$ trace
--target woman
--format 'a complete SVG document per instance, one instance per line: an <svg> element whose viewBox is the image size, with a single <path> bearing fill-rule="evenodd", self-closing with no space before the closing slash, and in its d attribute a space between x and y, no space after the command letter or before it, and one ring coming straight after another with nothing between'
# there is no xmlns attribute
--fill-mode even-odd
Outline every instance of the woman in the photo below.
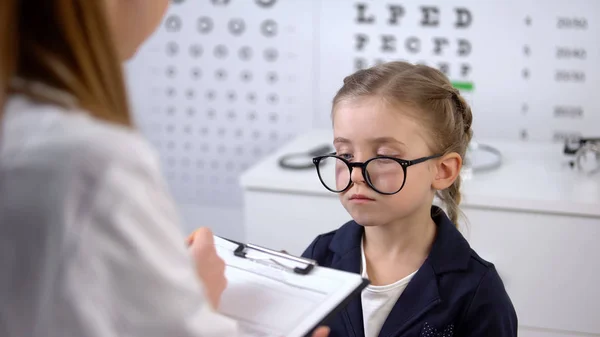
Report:
<svg viewBox="0 0 600 337"><path fill-rule="evenodd" d="M130 58L160 22L169 0L1 0L0 5L0 80L1 131L0 152L0 336L232 336L236 334L236 324L214 311L225 286L224 263L216 254L210 231L206 229L197 232L189 251L185 250L174 206L160 173L156 155L133 127L123 80L121 61ZM326 336L326 330L320 330L318 336Z"/></svg>

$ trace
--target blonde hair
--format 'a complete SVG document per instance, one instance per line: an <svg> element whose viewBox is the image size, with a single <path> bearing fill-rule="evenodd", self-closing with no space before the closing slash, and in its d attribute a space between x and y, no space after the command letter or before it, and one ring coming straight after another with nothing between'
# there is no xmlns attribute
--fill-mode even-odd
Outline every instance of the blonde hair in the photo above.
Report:
<svg viewBox="0 0 600 337"><path fill-rule="evenodd" d="M345 78L343 86L337 93L333 100L333 109L340 101L368 96L379 96L391 102L410 106L415 108L417 118L426 126L431 136L430 147L434 154L444 154L456 152L464 159L467 149L472 137L472 114L471 109L459 92L442 72L424 65L415 65L405 62L396 61L385 63L366 69L360 70ZM450 219L458 226L459 206L461 199L460 187L461 179L459 175L454 183L448 188L437 192L438 197L444 202Z"/></svg>
<svg viewBox="0 0 600 337"><path fill-rule="evenodd" d="M86 110L96 118L121 125L132 126L123 76L122 66L106 14L105 1L89 0L2 0L0 7L0 53L0 107L3 106L7 93L12 90L9 83L16 78L26 81L39 82L46 86L67 92L76 100L79 107ZM47 101L61 105L60 99L36 96L36 93L25 88L23 93L35 99Z"/></svg>

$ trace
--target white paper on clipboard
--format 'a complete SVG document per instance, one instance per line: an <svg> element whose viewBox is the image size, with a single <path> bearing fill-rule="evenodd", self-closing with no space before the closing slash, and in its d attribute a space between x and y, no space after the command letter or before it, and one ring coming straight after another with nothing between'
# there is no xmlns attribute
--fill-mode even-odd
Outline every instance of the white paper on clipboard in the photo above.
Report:
<svg viewBox="0 0 600 337"><path fill-rule="evenodd" d="M222 296L219 312L239 322L242 337L282 337L303 337L324 320L331 312L336 310L350 297L357 296L368 283L360 275L316 266L306 275L290 272L290 268L301 267L305 264L250 249L246 250L247 258L235 256L234 251L240 246L236 243L215 236L215 244L219 255L226 263L226 274L228 285Z"/></svg>

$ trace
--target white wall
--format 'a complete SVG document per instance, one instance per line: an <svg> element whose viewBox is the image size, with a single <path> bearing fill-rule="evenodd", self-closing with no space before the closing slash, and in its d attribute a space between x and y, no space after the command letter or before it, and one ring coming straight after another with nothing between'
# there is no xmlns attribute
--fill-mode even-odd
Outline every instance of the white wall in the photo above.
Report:
<svg viewBox="0 0 600 337"><path fill-rule="evenodd" d="M243 216L242 209L238 207L225 207L182 204L180 207L185 232L190 232L199 227L208 227L212 228L216 235L229 238L235 240L244 240L245 236L244 230L242 226L243 220Z"/></svg>
<svg viewBox="0 0 600 337"><path fill-rule="evenodd" d="M424 63L445 70L452 81L473 86L462 91L473 106L475 137L523 140L561 140L572 134L597 135L600 123L600 96L595 94L600 86L600 47L597 38L600 32L600 2L591 0L553 1L490 1L466 0L458 2L438 0L420 1L275 0L215 1L180 0L173 3L161 27L128 66L133 102L140 128L160 153L166 176L187 220L187 226L208 225L231 236L242 237L240 173L291 138L313 127L329 127L329 102L345 76L354 71L358 62L368 66L384 60L401 59Z"/></svg>

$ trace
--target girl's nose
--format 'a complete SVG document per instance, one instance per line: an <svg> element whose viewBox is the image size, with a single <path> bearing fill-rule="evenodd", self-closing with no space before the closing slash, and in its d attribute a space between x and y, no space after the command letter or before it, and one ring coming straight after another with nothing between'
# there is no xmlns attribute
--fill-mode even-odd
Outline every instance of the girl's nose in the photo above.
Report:
<svg viewBox="0 0 600 337"><path fill-rule="evenodd" d="M351 177L351 181L354 183L360 184L364 184L366 182L362 173L362 169L359 167L354 167L352 168Z"/></svg>

